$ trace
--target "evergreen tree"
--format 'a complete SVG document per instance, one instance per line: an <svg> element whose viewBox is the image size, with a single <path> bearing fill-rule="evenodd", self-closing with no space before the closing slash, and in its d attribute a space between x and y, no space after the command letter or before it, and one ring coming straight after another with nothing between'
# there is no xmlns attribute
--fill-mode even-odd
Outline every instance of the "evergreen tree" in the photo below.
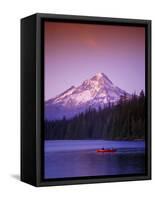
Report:
<svg viewBox="0 0 155 200"><path fill-rule="evenodd" d="M49 140L52 139L117 139L121 140L126 139L140 139L145 138L145 95L143 89L139 95L133 94L131 99L127 99L126 93L121 97L117 105L111 104L110 105L110 101L107 106L103 108L99 107L98 109L90 108L83 113L81 113L71 119L66 119L64 115L62 120L49 121L45 120L45 139Z"/></svg>

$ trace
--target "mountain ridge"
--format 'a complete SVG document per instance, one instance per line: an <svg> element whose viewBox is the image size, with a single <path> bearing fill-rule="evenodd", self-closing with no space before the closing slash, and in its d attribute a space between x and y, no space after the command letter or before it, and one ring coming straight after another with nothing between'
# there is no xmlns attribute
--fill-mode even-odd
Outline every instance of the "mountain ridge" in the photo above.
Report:
<svg viewBox="0 0 155 200"><path fill-rule="evenodd" d="M83 112L87 109L91 107L92 108L98 109L100 107L104 108L102 107L106 106L106 104L110 103L114 103L118 102L121 96L126 95L128 99L129 97L130 99L130 94L116 86L113 83L104 73L97 73L97 74L90 78L82 82L82 84L76 87L72 86L60 94L53 98L52 98L45 102L45 117L47 120L51 120L62 119L63 117L70 118L81 112Z"/></svg>

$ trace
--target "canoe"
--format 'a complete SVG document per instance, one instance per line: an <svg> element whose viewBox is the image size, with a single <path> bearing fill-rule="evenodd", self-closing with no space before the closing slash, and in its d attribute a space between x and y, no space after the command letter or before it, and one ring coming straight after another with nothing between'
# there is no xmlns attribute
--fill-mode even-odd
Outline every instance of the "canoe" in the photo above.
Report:
<svg viewBox="0 0 155 200"><path fill-rule="evenodd" d="M101 152L105 153L110 152L116 152L118 150L114 149L97 149L96 152Z"/></svg>

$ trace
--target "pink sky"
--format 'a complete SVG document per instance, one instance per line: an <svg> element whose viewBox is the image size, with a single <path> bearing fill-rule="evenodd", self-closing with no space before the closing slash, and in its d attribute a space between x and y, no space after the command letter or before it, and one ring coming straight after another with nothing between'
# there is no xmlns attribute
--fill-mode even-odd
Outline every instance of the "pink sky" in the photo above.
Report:
<svg viewBox="0 0 155 200"><path fill-rule="evenodd" d="M73 85L78 86L85 80L90 78L98 72L102 72L108 76L114 84L130 93L138 92L142 89L145 89L145 29L142 27L120 26L108 25L101 25L79 24L72 23L50 22L45 22L45 100L52 98L61 93Z"/></svg>

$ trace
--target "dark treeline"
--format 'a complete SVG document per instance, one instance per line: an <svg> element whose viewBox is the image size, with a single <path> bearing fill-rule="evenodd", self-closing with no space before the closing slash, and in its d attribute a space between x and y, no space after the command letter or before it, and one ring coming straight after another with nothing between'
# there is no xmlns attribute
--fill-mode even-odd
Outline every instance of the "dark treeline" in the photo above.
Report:
<svg viewBox="0 0 155 200"><path fill-rule="evenodd" d="M115 105L109 103L104 109L99 108L98 110L94 109L88 109L85 113L81 113L73 118L71 119L66 119L65 116L62 120L50 121L45 121L45 139L49 140L54 139L58 140L61 139L106 139L121 140L144 139L145 135L145 98L144 93L145 92L141 91L139 96L135 95L132 95L132 98L128 99L125 94L120 98L119 102Z"/></svg>

